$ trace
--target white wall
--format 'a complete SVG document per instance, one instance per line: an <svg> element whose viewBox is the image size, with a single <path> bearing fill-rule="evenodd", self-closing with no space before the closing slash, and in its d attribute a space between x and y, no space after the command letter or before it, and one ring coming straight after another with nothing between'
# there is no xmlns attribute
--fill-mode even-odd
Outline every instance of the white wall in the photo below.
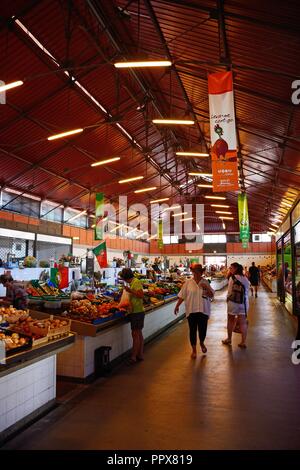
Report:
<svg viewBox="0 0 300 470"><path fill-rule="evenodd" d="M227 258L227 265L228 267L231 263L236 262L244 266L250 267L252 262L254 261L256 265L264 266L269 265L275 263L275 253L274 255L268 254L254 254L248 253L250 254L240 254L228 255Z"/></svg>

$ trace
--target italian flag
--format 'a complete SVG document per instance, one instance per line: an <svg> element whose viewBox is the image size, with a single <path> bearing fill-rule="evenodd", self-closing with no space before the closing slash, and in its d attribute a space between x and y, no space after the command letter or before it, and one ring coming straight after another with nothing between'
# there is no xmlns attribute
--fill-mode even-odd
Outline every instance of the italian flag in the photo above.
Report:
<svg viewBox="0 0 300 470"><path fill-rule="evenodd" d="M106 243L105 241L101 243L98 246L93 249L93 252L97 258L100 268L106 268L108 267L107 258L107 254Z"/></svg>

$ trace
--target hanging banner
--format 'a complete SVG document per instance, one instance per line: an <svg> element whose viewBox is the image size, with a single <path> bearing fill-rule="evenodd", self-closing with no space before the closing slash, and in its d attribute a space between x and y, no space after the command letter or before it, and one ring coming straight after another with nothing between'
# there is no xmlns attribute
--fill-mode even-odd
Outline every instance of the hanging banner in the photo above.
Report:
<svg viewBox="0 0 300 470"><path fill-rule="evenodd" d="M106 243L105 241L101 243L96 247L92 250L98 261L100 268L106 268L108 267L107 256L107 252Z"/></svg>
<svg viewBox="0 0 300 470"><path fill-rule="evenodd" d="M95 240L102 240L103 238L103 228L104 208L104 194L102 193L96 193L95 206L95 217L96 215L95 222Z"/></svg>
<svg viewBox="0 0 300 470"><path fill-rule="evenodd" d="M209 108L210 116L211 154L212 162L213 184L213 192L235 191L239 189L238 180L237 150L236 147L236 132L234 107L233 86L232 72L222 72L218 73L213 73L208 75Z"/></svg>
<svg viewBox="0 0 300 470"><path fill-rule="evenodd" d="M158 221L158 247L160 250L163 246L163 221L164 220L160 219Z"/></svg>
<svg viewBox="0 0 300 470"><path fill-rule="evenodd" d="M238 210L239 218L240 238L241 242L242 240L243 246L243 247L247 248L248 247L248 243L250 236L249 217L248 212L248 208L247 195L244 193L240 193L238 196ZM244 246L246 244L247 242L247 246Z"/></svg>

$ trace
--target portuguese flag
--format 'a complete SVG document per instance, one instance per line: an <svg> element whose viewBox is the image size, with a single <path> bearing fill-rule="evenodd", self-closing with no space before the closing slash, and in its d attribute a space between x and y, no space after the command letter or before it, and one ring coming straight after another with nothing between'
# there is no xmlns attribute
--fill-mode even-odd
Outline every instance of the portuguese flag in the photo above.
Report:
<svg viewBox="0 0 300 470"><path fill-rule="evenodd" d="M50 279L59 289L67 288L69 283L69 274L68 267L64 267L62 266L58 268L51 268L50 273Z"/></svg>
<svg viewBox="0 0 300 470"><path fill-rule="evenodd" d="M106 268L108 267L107 256L106 242L104 240L103 242L93 249L93 252L97 258L100 268Z"/></svg>

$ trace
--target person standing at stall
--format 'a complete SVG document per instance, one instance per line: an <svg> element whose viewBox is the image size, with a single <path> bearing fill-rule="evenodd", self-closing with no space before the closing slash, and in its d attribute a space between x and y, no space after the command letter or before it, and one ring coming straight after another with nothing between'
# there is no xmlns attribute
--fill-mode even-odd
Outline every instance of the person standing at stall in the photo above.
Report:
<svg viewBox="0 0 300 470"><path fill-rule="evenodd" d="M257 298L258 287L260 280L260 273L258 267L256 267L255 262L252 262L252 266L249 269L249 274L248 278L250 282L251 286L251 292L253 297L253 291L255 291L255 297Z"/></svg>
<svg viewBox="0 0 300 470"><path fill-rule="evenodd" d="M144 298L143 288L142 284L140 280L134 277L133 271L129 268L125 268L121 271L120 276L127 284L124 288L130 295L130 303L131 307L130 312L128 317L130 321L132 334L133 343L131 356L129 360L129 364L134 364L138 361L142 361L144 358L144 340L142 332L144 325L144 319L145 315L143 303L143 296Z"/></svg>
<svg viewBox="0 0 300 470"><path fill-rule="evenodd" d="M210 315L210 299L214 297L214 292L207 280L202 277L205 270L201 264L196 264L191 267L193 278L187 280L184 284L178 295L178 301L175 307L174 314L178 314L180 305L184 302L185 304L185 313L188 320L190 337L190 341L192 348L191 358L194 359L197 357L197 330L199 337L201 350L205 354L207 351L205 344L208 320Z"/></svg>
<svg viewBox="0 0 300 470"><path fill-rule="evenodd" d="M26 291L24 288L14 281L11 275L4 274L0 276L0 282L6 289L6 301L13 305L13 307L19 310L27 310L28 296Z"/></svg>

